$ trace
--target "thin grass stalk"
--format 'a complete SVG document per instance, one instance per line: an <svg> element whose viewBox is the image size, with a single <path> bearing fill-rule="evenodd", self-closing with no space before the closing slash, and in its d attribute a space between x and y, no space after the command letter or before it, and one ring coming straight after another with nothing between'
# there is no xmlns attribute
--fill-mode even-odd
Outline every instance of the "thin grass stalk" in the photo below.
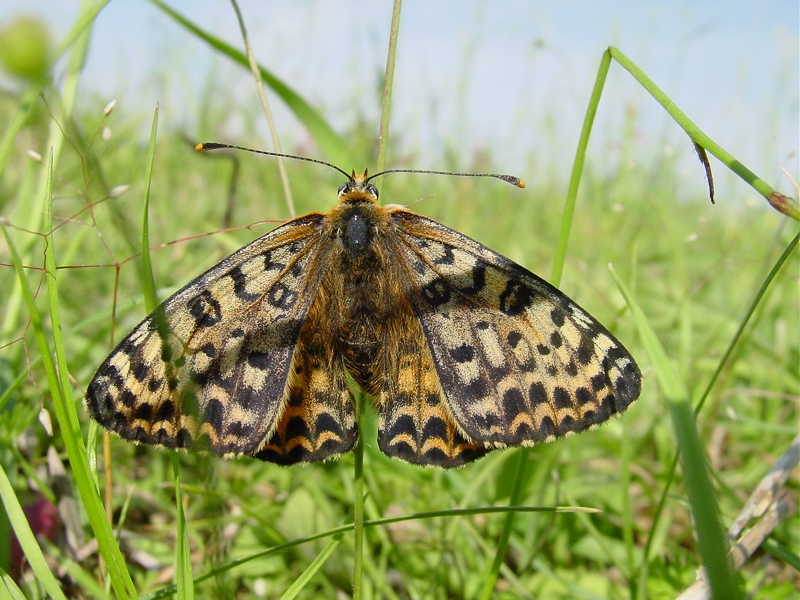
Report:
<svg viewBox="0 0 800 600"><path fill-rule="evenodd" d="M363 460L364 449L362 424L366 409L366 398L362 391L359 395L357 415L359 433L357 443L354 450L355 454L355 462L354 473L355 480L354 495L354 550L353 595L354 600L360 600L363 587L364 533L364 483ZM382 105L382 114L378 143L377 172L385 170L389 119L391 104L391 97L396 56L400 17L402 0L394 0L390 31Z"/></svg>
<svg viewBox="0 0 800 600"><path fill-rule="evenodd" d="M353 600L360 600L362 596L363 582L364 534L364 452L363 420L367 406L367 398L363 392L359 392L357 403L357 428L358 436L354 451L354 504L353 515L354 521L353 525L354 543L353 576Z"/></svg>
<svg viewBox="0 0 800 600"><path fill-rule="evenodd" d="M394 73L396 60L397 45L402 4L402 0L394 0L390 29L390 33L384 81L384 87L382 99L382 107L378 143L377 172L383 172L386 168L386 152L388 141Z"/></svg>
<svg viewBox="0 0 800 600"><path fill-rule="evenodd" d="M263 67L259 66L260 74L265 83L281 98L297 118L307 129L326 157L335 164L352 164L351 153L346 143L307 101L287 84ZM216 51L227 56L244 67L248 68L248 59L243 53L202 29L164 3L158 0L149 1L193 34L207 43Z"/></svg>
<svg viewBox="0 0 800 600"><path fill-rule="evenodd" d="M255 59L242 15L236 0L230 0L236 14L244 43L249 66L255 80L257 93L267 121L273 146L273 150L277 153L282 153L280 141L271 111L264 90L264 85L259 67ZM280 177L289 214L292 218L296 216L296 212L283 157L277 156L277 161Z"/></svg>
<svg viewBox="0 0 800 600"><path fill-rule="evenodd" d="M341 541L343 534L336 534L326 546L303 572L300 577L296 580L292 584L281 597L281 600L293 600L311 580L313 577L321 568L330 557Z"/></svg>
<svg viewBox="0 0 800 600"><path fill-rule="evenodd" d="M544 512L560 514L567 513L599 513L600 511L594 508L574 506L483 506L467 509L452 509L420 512L400 516L363 520L364 528L380 527L406 521L423 520L435 518L449 518L514 512L531 513L539 513ZM355 523L347 524L305 537L296 539L277 545L242 558L236 559L195 577L194 582L198 584L235 568L270 555L311 542L327 538L354 530ZM170 585L150 594L143 596L141 600L154 600L173 596L176 591L176 585Z"/></svg>
<svg viewBox="0 0 800 600"><path fill-rule="evenodd" d="M10 480L0 464L0 500L10 523L28 563L33 571L39 584L49 596L59 600L66 600L58 582L52 572L31 528ZM0 597L3 597L4 586L0 583Z"/></svg>
<svg viewBox="0 0 800 600"><path fill-rule="evenodd" d="M677 106L642 70L617 48L609 47L603 56L612 57L635 78L638 83L662 106L678 125L684 130L694 143L718 159L750 186L777 208L774 203L776 196L781 196L785 205L781 211L796 220L800 220L800 209L796 201L775 191L772 187L745 166L706 134L680 110Z"/></svg>

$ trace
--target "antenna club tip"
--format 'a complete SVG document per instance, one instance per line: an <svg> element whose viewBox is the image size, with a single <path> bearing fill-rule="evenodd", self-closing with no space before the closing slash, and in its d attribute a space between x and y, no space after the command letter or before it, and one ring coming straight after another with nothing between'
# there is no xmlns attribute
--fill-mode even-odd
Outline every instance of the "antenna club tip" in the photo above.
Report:
<svg viewBox="0 0 800 600"><path fill-rule="evenodd" d="M203 143L199 143L195 146L194 150L198 152L202 152L204 149L204 145Z"/></svg>
<svg viewBox="0 0 800 600"><path fill-rule="evenodd" d="M518 180L517 184L516 184L518 188L525 188L526 186L525 182L524 181L520 179L521 180Z"/></svg>

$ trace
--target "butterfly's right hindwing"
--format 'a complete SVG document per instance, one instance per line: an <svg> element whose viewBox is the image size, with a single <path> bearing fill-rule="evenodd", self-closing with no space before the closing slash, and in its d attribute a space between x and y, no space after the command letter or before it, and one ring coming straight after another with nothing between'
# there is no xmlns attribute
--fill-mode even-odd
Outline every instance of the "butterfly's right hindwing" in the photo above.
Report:
<svg viewBox="0 0 800 600"><path fill-rule="evenodd" d="M99 423L128 440L167 447L210 451L229 456L256 453L275 429L286 405L288 380L298 337L322 277L318 253L326 251L326 245L319 242L324 215L312 213L283 225L242 248L178 291L127 335L98 370L88 388L85 403L91 415Z"/></svg>

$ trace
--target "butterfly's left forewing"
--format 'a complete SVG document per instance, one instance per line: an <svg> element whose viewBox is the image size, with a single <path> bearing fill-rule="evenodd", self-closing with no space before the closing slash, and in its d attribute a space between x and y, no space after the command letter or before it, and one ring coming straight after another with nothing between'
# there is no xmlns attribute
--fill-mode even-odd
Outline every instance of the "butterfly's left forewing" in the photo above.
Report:
<svg viewBox="0 0 800 600"><path fill-rule="evenodd" d="M628 351L605 328L561 292L517 264L469 238L421 215L400 208L391 210L391 220L395 227L398 253L407 272L408 285L406 291L424 332L447 404L461 430L470 439L490 447L530 445L590 428L627 408L639 396L641 375Z"/></svg>
<svg viewBox="0 0 800 600"><path fill-rule="evenodd" d="M228 456L255 453L277 427L287 402L287 386L300 331L323 274L318 254L326 249L319 239L325 215L313 213L291 221L242 248L178 291L128 334L99 368L87 389L85 403L94 420L128 440L169 447L211 451Z"/></svg>

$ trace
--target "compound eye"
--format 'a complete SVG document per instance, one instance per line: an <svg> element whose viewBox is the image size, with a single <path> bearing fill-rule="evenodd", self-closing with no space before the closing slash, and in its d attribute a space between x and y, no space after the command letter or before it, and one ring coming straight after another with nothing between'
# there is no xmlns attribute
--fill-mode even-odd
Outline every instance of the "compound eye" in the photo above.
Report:
<svg viewBox="0 0 800 600"><path fill-rule="evenodd" d="M372 184L368 184L367 189L368 193L372 195L377 199L379 198L379 194L378 190L376 186Z"/></svg>
<svg viewBox="0 0 800 600"><path fill-rule="evenodd" d="M349 182L341 185L338 190L338 195L340 196L346 192L350 187L350 183Z"/></svg>

